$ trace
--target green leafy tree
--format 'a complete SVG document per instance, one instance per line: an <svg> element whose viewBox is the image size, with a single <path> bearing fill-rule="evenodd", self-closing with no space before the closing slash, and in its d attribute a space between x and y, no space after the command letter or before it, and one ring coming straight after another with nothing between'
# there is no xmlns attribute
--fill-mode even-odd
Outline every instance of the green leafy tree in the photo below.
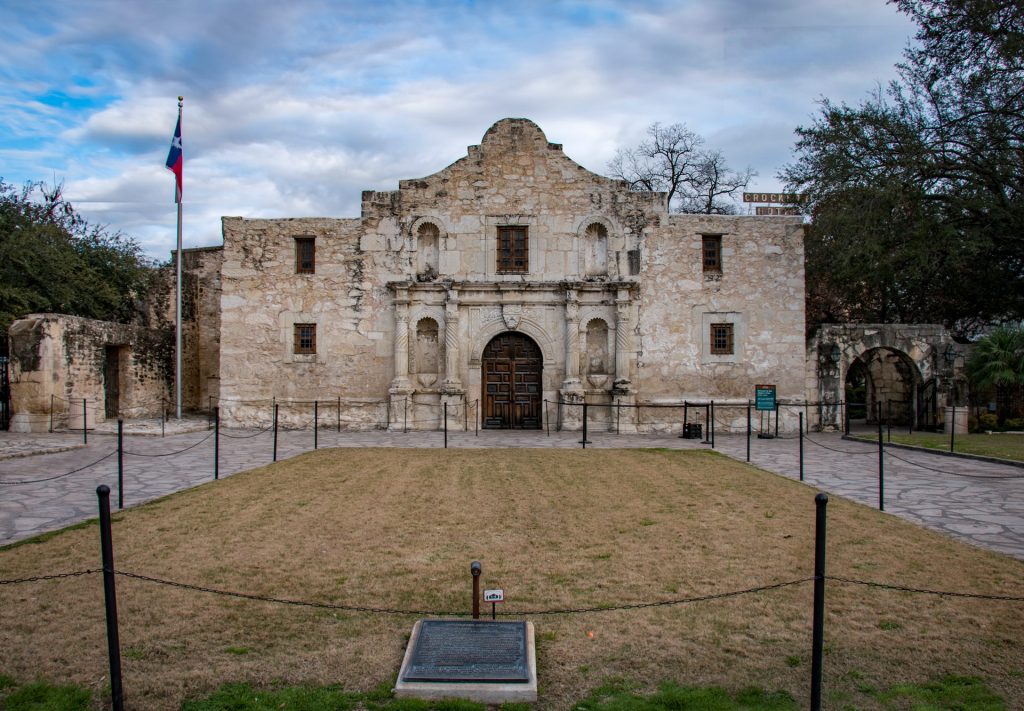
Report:
<svg viewBox="0 0 1024 711"><path fill-rule="evenodd" d="M50 188L41 183L30 183L18 189L0 179L0 328L4 334L15 319L34 312L55 312L106 320L127 321L134 316L136 299L145 292L153 274L153 267L142 255L139 245L132 239L120 233L110 233L105 228L89 225L63 197L61 185ZM6 354L7 341L4 337L0 341Z"/></svg>
<svg viewBox="0 0 1024 711"><path fill-rule="evenodd" d="M916 44L906 49L904 62L898 65L899 79L855 107L824 100L812 125L797 128L796 160L779 174L790 190L806 193L812 222L807 239L808 320L927 321L943 323L961 333L976 333L986 322L1020 318L1024 313L1024 5L1014 0L895 0L894 4L917 22Z"/></svg>
<svg viewBox="0 0 1024 711"><path fill-rule="evenodd" d="M978 390L995 392L999 421L1009 416L1019 415L1024 393L1024 330L1009 328L999 328L977 342L966 365L967 373L972 386Z"/></svg>

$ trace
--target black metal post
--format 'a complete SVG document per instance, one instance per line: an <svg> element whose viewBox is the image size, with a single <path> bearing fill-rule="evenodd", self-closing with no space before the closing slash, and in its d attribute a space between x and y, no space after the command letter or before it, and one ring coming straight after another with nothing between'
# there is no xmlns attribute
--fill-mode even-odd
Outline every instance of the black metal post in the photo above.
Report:
<svg viewBox="0 0 1024 711"><path fill-rule="evenodd" d="M123 419L118 418L118 443L117 447L118 451L118 509L123 510Z"/></svg>
<svg viewBox="0 0 1024 711"><path fill-rule="evenodd" d="M826 555L827 494L820 493L815 496L816 514L813 606L812 629L812 652L811 711L820 711L823 662L824 614Z"/></svg>
<svg viewBox="0 0 1024 711"><path fill-rule="evenodd" d="M879 491L879 510L884 512L884 447L881 414L881 403L877 403L878 434L879 460L878 465Z"/></svg>
<svg viewBox="0 0 1024 711"><path fill-rule="evenodd" d="M100 485L97 489L99 509L101 544L108 652L110 671L111 695L112 707L114 711L123 711L124 706L121 667L113 554L109 495L111 490L105 485Z"/></svg>
<svg viewBox="0 0 1024 711"><path fill-rule="evenodd" d="M215 452L214 469L214 479L219 480L219 406L214 408L214 448Z"/></svg>
<svg viewBox="0 0 1024 711"><path fill-rule="evenodd" d="M161 402L161 438L165 437L166 406L166 401L162 397Z"/></svg>
<svg viewBox="0 0 1024 711"><path fill-rule="evenodd" d="M478 437L479 435L480 413L479 404L479 398L475 401L474 416L475 436ZM548 421L548 436L550 436L550 421Z"/></svg>
<svg viewBox="0 0 1024 711"><path fill-rule="evenodd" d="M616 398L616 435L620 434L621 408L620 402L621 398Z"/></svg>
<svg viewBox="0 0 1024 711"><path fill-rule="evenodd" d="M550 423L551 425L549 404L546 398L544 401L545 415L547 430L547 436L550 437L551 433Z"/></svg>
<svg viewBox="0 0 1024 711"><path fill-rule="evenodd" d="M464 395L463 394L462 405L464 417L464 432L468 432L468 405Z"/></svg>
<svg viewBox="0 0 1024 711"><path fill-rule="evenodd" d="M688 417L688 403L684 399L683 408L684 412L683 423L682 431L679 438L686 438L687 433Z"/></svg>
<svg viewBox="0 0 1024 711"><path fill-rule="evenodd" d="M804 434L804 414L802 411L799 415L799 480L804 482L804 444L803 440Z"/></svg>
<svg viewBox="0 0 1024 711"><path fill-rule="evenodd" d="M337 401L337 431L340 435L341 429L341 398L342 397L338 396Z"/></svg>
<svg viewBox="0 0 1024 711"><path fill-rule="evenodd" d="M844 431L844 435L849 436L850 432L850 424L849 409L848 405L845 401L842 403L843 409Z"/></svg>
<svg viewBox="0 0 1024 711"><path fill-rule="evenodd" d="M955 433L956 405L951 406L950 429L950 452L954 452Z"/></svg>
<svg viewBox="0 0 1024 711"><path fill-rule="evenodd" d="M746 411L747 428L746 429L746 461L750 463L751 439L751 432L752 428L751 415L751 405L748 400Z"/></svg>
<svg viewBox="0 0 1024 711"><path fill-rule="evenodd" d="M775 418L775 438L778 438L779 434L779 407L780 405L778 401L776 401L774 410Z"/></svg>
<svg viewBox="0 0 1024 711"><path fill-rule="evenodd" d="M54 409L55 399L53 394L51 394L50 410L49 427L49 432L52 433L53 431L54 413Z"/></svg>
<svg viewBox="0 0 1024 711"><path fill-rule="evenodd" d="M314 399L314 450L318 449L318 401Z"/></svg>
<svg viewBox="0 0 1024 711"><path fill-rule="evenodd" d="M474 560L471 564L471 573L473 582L472 601L472 618L475 620L480 618L480 601L479 580L482 570L481 563Z"/></svg>
<svg viewBox="0 0 1024 711"><path fill-rule="evenodd" d="M87 444L87 400L83 398L83 444Z"/></svg>
<svg viewBox="0 0 1024 711"><path fill-rule="evenodd" d="M278 436L278 406L275 401L273 408L273 461L277 462Z"/></svg>
<svg viewBox="0 0 1024 711"><path fill-rule="evenodd" d="M448 443L448 404L446 401L443 405L443 414L444 422L443 420L444 440L444 448L447 449Z"/></svg>
<svg viewBox="0 0 1024 711"><path fill-rule="evenodd" d="M715 409L714 402L712 399L710 402L710 423L709 427L710 433L710 440L711 448L714 449L715 447Z"/></svg>
<svg viewBox="0 0 1024 711"><path fill-rule="evenodd" d="M403 434L408 432L407 426L408 404L408 399L407 397L403 399L404 406L403 417Z"/></svg>
<svg viewBox="0 0 1024 711"><path fill-rule="evenodd" d="M588 438L588 405L585 401L583 404L583 414L582 437L581 443L584 450L589 442Z"/></svg>

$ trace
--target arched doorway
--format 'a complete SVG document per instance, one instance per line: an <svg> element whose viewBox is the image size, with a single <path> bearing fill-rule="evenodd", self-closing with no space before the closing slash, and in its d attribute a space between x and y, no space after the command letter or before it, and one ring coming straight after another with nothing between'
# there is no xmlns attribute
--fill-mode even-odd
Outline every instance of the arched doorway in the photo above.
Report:
<svg viewBox="0 0 1024 711"><path fill-rule="evenodd" d="M483 427L494 429L540 429L542 425L542 352L532 339L519 333L507 332L494 337L485 347L482 357L482 381Z"/></svg>
<svg viewBox="0 0 1024 711"><path fill-rule="evenodd" d="M922 393L922 378L916 366L906 353L888 346L868 349L851 363L846 373L845 392L849 419L853 421L862 420L868 424L877 424L880 411L882 422L919 427L920 400Z"/></svg>

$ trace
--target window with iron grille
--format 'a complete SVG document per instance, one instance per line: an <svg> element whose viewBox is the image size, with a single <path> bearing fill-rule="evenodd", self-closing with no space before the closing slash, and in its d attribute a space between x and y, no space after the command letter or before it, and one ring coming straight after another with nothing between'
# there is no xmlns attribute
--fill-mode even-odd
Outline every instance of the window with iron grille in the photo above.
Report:
<svg viewBox="0 0 1024 711"><path fill-rule="evenodd" d="M702 240L703 271L708 272L716 272L720 273L722 270L722 237L719 235L703 235Z"/></svg>
<svg viewBox="0 0 1024 711"><path fill-rule="evenodd" d="M497 273L525 273L529 271L528 248L528 228L524 226L497 227Z"/></svg>
<svg viewBox="0 0 1024 711"><path fill-rule="evenodd" d="M296 273L303 274L310 274L315 273L315 238L309 237L300 237L295 239L295 257Z"/></svg>
<svg viewBox="0 0 1024 711"><path fill-rule="evenodd" d="M715 323L710 326L711 331L710 336L710 351L712 355L731 355L734 351L733 324L729 323Z"/></svg>
<svg viewBox="0 0 1024 711"><path fill-rule="evenodd" d="M294 324L294 354L316 354L316 324Z"/></svg>

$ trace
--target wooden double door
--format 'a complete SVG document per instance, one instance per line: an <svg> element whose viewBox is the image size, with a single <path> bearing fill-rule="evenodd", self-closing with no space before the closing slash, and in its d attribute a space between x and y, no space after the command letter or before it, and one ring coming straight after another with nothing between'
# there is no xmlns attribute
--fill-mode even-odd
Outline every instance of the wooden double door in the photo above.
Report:
<svg viewBox="0 0 1024 711"><path fill-rule="evenodd" d="M490 341L484 350L482 361L483 381L483 427L495 429L540 429L542 425L542 355L540 349L532 339L519 333L502 333Z"/></svg>

